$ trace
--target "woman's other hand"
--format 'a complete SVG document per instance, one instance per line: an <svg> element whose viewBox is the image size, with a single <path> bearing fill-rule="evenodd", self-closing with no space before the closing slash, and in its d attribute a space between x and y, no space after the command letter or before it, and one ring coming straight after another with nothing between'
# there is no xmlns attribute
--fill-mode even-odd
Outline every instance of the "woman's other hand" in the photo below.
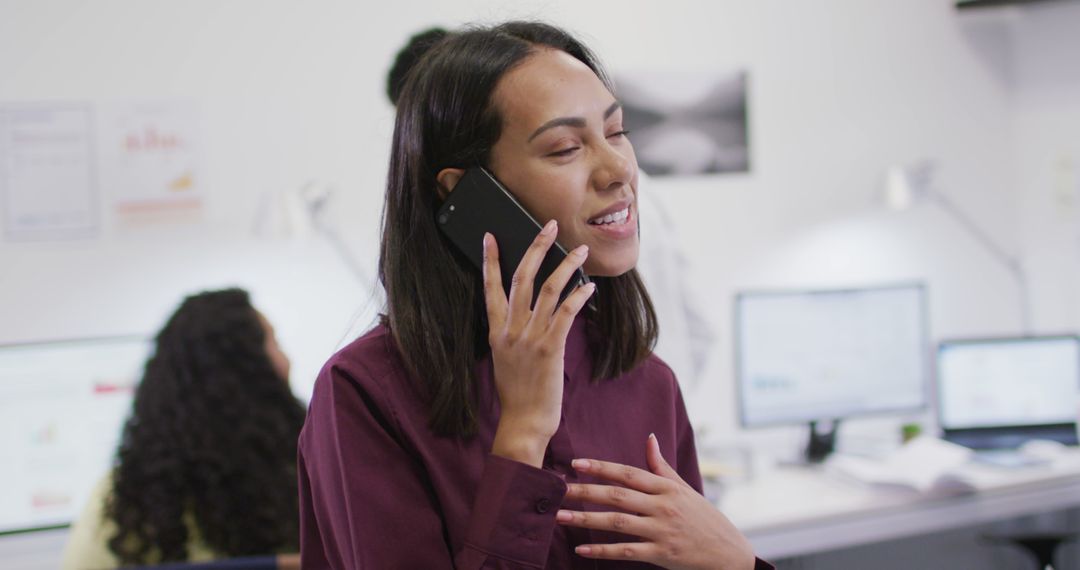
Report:
<svg viewBox="0 0 1080 570"><path fill-rule="evenodd" d="M556 242L557 223L552 219L532 243L515 271L508 298L503 287L495 238L487 233L484 239L484 285L495 380L501 408L501 413L492 449L493 454L540 467L548 442L558 428L561 417L564 359L566 339L575 317L595 290L595 285L591 283L578 288L559 305L560 295L574 273L586 261L588 249L585 245L574 249L542 285L535 306L531 306L535 276L549 248Z"/></svg>
<svg viewBox="0 0 1080 570"><path fill-rule="evenodd" d="M618 485L570 484L566 499L614 507L627 512L587 512L560 510L557 515L558 522L564 525L610 531L640 537L642 542L581 545L576 548L577 554L588 558L643 561L671 569L752 570L756 560L749 542L719 510L683 480L662 456L655 436L649 435L646 453L650 472L631 466L588 459L574 460L573 465L578 472L609 481Z"/></svg>

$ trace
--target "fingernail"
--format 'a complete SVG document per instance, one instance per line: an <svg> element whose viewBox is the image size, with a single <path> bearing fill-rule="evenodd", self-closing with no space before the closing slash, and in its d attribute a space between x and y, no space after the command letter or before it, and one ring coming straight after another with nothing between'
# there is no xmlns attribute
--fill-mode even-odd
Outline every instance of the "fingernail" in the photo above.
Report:
<svg viewBox="0 0 1080 570"><path fill-rule="evenodd" d="M650 433L648 437L649 437L651 440L656 441L656 437L654 433Z"/></svg>
<svg viewBox="0 0 1080 570"><path fill-rule="evenodd" d="M545 225L541 233L548 235L554 232L557 226L557 222L554 218Z"/></svg>
<svg viewBox="0 0 1080 570"><path fill-rule="evenodd" d="M579 554L584 555L590 554L592 550L589 546L582 545L575 548L575 552Z"/></svg>
<svg viewBox="0 0 1080 570"><path fill-rule="evenodd" d="M591 282L587 284L586 285L590 295L595 292L596 288L596 284L595 282Z"/></svg>
<svg viewBox="0 0 1080 570"><path fill-rule="evenodd" d="M556 517L557 521L564 522L568 522L573 520L573 515L569 511L563 510L558 510Z"/></svg>
<svg viewBox="0 0 1080 570"><path fill-rule="evenodd" d="M589 461L585 459L573 459L572 462L572 466L576 469L585 470L589 469L591 465Z"/></svg>
<svg viewBox="0 0 1080 570"><path fill-rule="evenodd" d="M572 253L576 256L583 257L587 256L589 250L588 246L584 244L574 249Z"/></svg>
<svg viewBox="0 0 1080 570"><path fill-rule="evenodd" d="M491 241L491 235L489 232L485 232L484 236L483 237L483 244L485 248L490 245Z"/></svg>

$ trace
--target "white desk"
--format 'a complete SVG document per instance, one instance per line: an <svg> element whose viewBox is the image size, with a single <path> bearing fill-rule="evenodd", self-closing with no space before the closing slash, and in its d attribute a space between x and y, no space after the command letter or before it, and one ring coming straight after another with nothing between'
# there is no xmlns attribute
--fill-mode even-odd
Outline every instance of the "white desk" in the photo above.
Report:
<svg viewBox="0 0 1080 570"><path fill-rule="evenodd" d="M794 468L778 469L748 482L730 487L722 496L719 506L750 539L758 555L770 561L954 529L1036 513L1080 507L1080 461L1051 468L1014 472L982 469L986 475L977 493L945 497L923 496L911 493L884 492L849 482L819 471ZM0 556L3 566L31 570L56 568L69 530L60 530L0 537Z"/></svg>
<svg viewBox="0 0 1080 570"><path fill-rule="evenodd" d="M965 467L965 472L977 478L979 491L958 495L937 496L867 487L815 468L781 468L747 482L732 485L721 495L719 507L748 537L759 555L767 559L780 559L960 528L999 520L1080 506L1080 455L1073 455L1050 466L1017 470L1005 470L974 465Z"/></svg>

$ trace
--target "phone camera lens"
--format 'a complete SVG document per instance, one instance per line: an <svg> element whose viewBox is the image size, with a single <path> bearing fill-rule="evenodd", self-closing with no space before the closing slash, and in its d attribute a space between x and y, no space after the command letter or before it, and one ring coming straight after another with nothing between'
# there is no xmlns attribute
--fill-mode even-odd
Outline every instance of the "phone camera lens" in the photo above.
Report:
<svg viewBox="0 0 1080 570"><path fill-rule="evenodd" d="M448 215L445 213L441 213L438 218L438 222L441 224L446 224L448 220Z"/></svg>

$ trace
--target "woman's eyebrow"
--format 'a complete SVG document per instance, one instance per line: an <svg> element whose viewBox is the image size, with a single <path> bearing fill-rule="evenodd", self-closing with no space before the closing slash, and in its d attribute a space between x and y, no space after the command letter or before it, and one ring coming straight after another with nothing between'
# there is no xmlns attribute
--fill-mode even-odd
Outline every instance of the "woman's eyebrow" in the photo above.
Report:
<svg viewBox="0 0 1080 570"><path fill-rule="evenodd" d="M549 121L543 124L530 135L527 142L530 142L545 131L555 127L566 126L577 128L584 128L586 124L585 119L580 117L560 117ZM603 115L605 121L620 108L621 104L615 100L605 111Z"/></svg>

